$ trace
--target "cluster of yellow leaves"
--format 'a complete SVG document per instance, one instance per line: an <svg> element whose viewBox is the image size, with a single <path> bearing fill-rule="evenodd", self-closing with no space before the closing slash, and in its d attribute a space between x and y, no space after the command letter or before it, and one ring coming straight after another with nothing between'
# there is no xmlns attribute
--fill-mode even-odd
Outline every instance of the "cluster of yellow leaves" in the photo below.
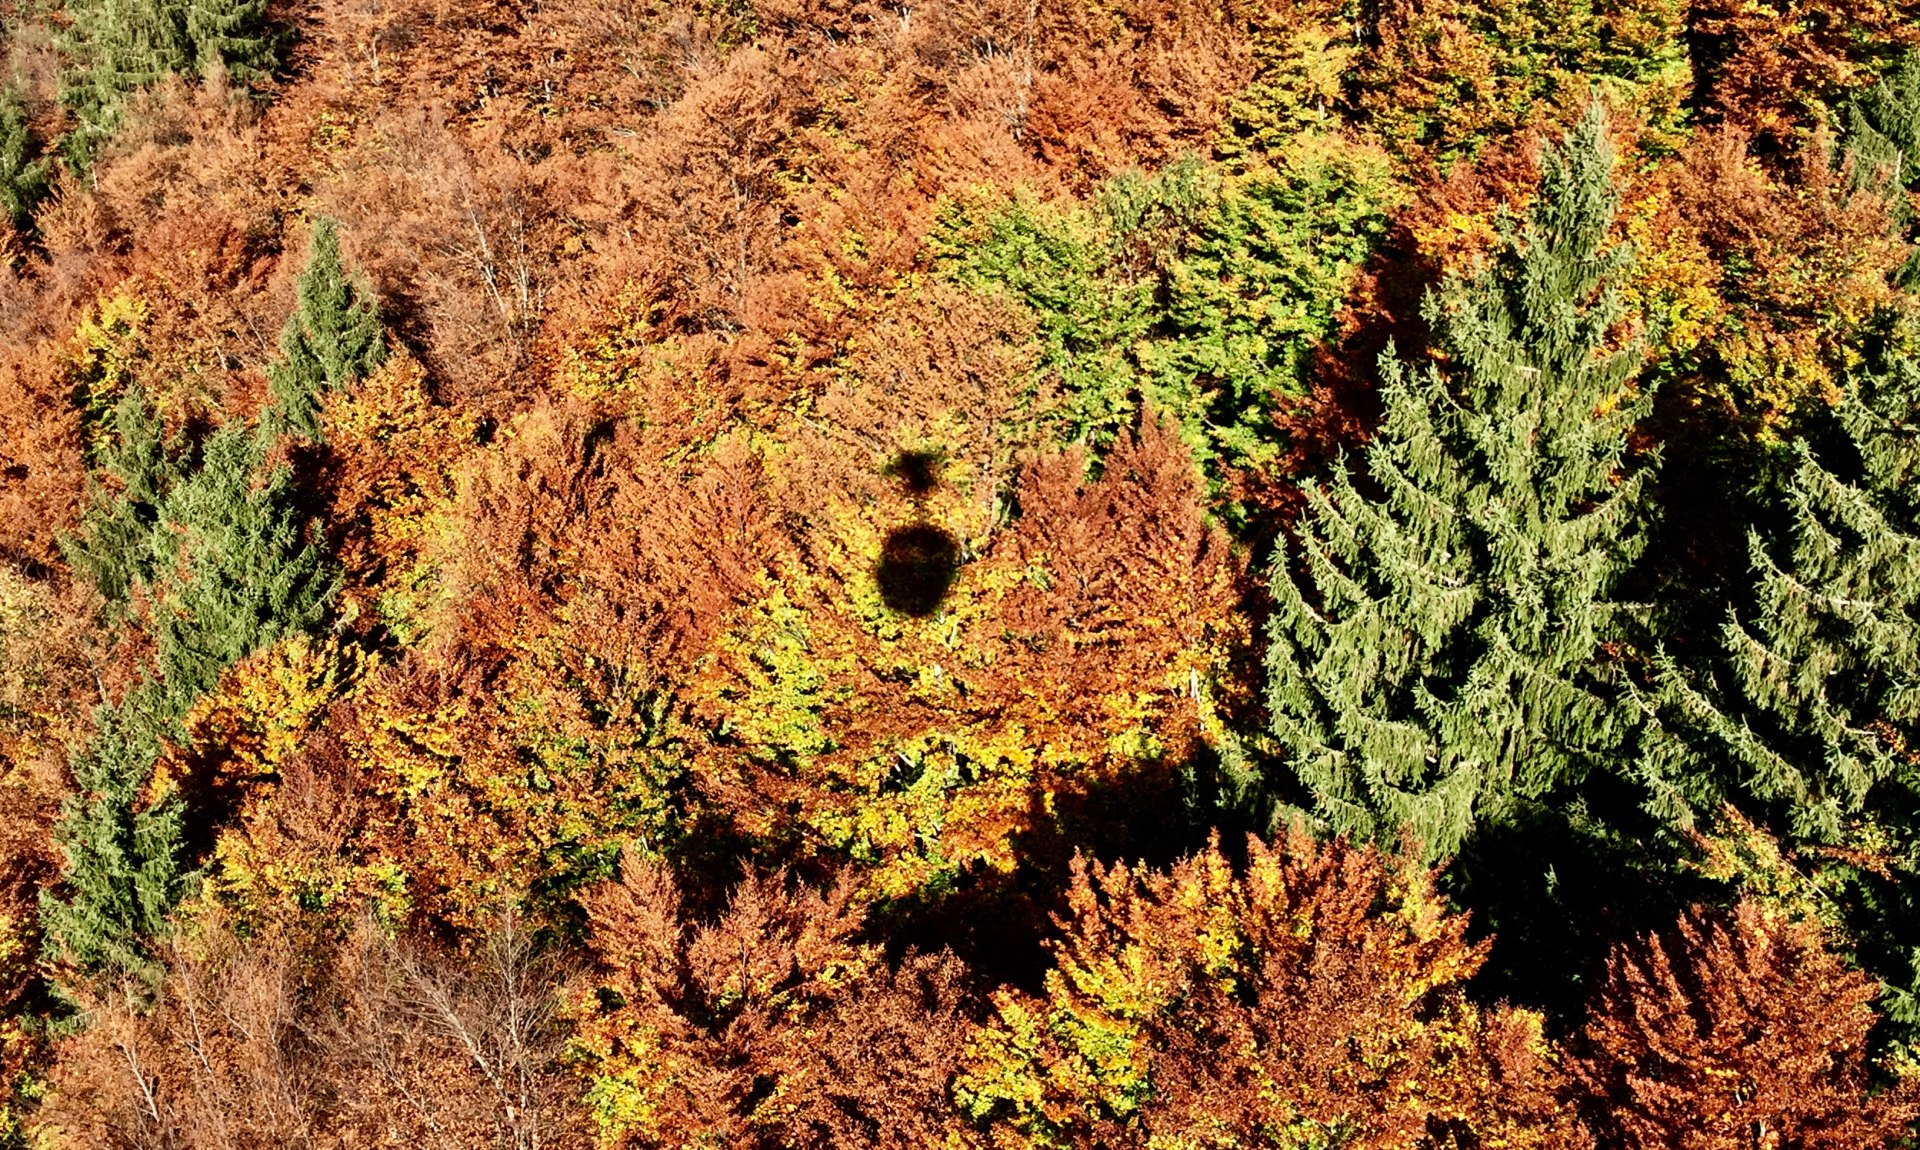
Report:
<svg viewBox="0 0 1920 1150"><path fill-rule="evenodd" d="M307 750L333 704L351 690L365 671L361 654L330 641L294 635L240 663L225 673L217 689L197 702L184 719L182 744L169 747L155 768L151 790L183 788L193 809L211 821L230 822L215 841L205 896L229 909L240 921L258 924L336 906L349 887L344 863L332 855L299 848L280 827L286 771ZM332 812L344 821L347 810Z"/></svg>
<svg viewBox="0 0 1920 1150"><path fill-rule="evenodd" d="M435 554L440 536L454 529L457 463L471 447L476 427L473 416L434 403L423 366L411 355L400 350L350 390L325 396L322 418L329 454L334 531L340 536L337 553L347 578L349 598L370 596L378 617L404 640L418 638L441 591Z"/></svg>
<svg viewBox="0 0 1920 1150"><path fill-rule="evenodd" d="M1657 188L1624 205L1621 214L1627 239L1632 244L1635 258L1622 289L1622 297L1630 312L1644 319L1654 344L1650 351L1656 357L1688 358L1714 331L1726 312L1726 304L1711 287L1715 272L1712 255L1698 236L1656 223L1664 217L1669 197Z"/></svg>
<svg viewBox="0 0 1920 1150"><path fill-rule="evenodd" d="M125 281L82 316L71 339L69 376L87 414L88 449L96 455L108 446L111 433L110 413L138 372L143 333L151 312L148 304L138 293L138 282Z"/></svg>

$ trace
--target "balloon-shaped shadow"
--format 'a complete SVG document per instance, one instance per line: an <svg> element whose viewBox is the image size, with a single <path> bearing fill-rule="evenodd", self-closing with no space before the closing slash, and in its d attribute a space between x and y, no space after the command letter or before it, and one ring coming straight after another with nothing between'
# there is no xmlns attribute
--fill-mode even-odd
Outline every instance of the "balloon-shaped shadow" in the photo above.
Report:
<svg viewBox="0 0 1920 1150"><path fill-rule="evenodd" d="M942 460L940 453L930 451L911 450L900 452L888 467L886 473L899 480L907 492L918 500L931 492L939 485L939 476Z"/></svg>
<svg viewBox="0 0 1920 1150"><path fill-rule="evenodd" d="M892 610L914 616L928 616L938 610L957 577L961 561L960 543L951 533L927 523L916 523L894 529L885 539L875 574L883 602Z"/></svg>

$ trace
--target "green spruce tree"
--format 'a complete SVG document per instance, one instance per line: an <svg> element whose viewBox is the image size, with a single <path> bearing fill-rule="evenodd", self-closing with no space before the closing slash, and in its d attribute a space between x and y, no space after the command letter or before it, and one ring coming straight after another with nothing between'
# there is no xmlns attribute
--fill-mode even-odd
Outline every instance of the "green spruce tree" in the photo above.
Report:
<svg viewBox="0 0 1920 1150"><path fill-rule="evenodd" d="M147 684L117 705L104 705L96 712L97 730L90 743L70 761L76 790L66 798L53 836L65 855L64 898L45 891L41 897L42 925L49 951L59 960L87 968L141 972L151 965L145 941L161 934L170 909L191 889L193 878L181 851L186 810L176 793L151 803L141 801L158 754L157 688Z"/></svg>
<svg viewBox="0 0 1920 1150"><path fill-rule="evenodd" d="M61 99L73 112L78 123L65 144L71 161L84 166L99 143L118 125L127 97L171 74L186 73L192 62L191 46L185 39L172 0L68 0L68 22L57 42L68 64L61 74Z"/></svg>
<svg viewBox="0 0 1920 1150"><path fill-rule="evenodd" d="M1909 55L1876 83L1861 93L1847 109L1841 153L1851 158L1855 183L1873 186L1883 182L1895 189L1909 189L1920 183L1920 171L1914 170L1913 160L1920 145L1920 56Z"/></svg>
<svg viewBox="0 0 1920 1150"><path fill-rule="evenodd" d="M264 466L270 437L233 422L201 444L197 467L181 467L182 444L164 439L136 386L117 407L116 435L103 461L117 490L100 487L69 553L109 599L139 591L150 605L156 657L144 680L117 704L101 708L98 733L71 763L78 789L64 807L55 835L66 855L62 894L43 899L49 948L60 957L88 968L144 969L149 941L162 930L168 911L196 880L184 837L188 812L176 792L151 800L146 794L163 740L180 738L179 723L197 699L215 687L226 668L289 633L318 628L335 589L334 579L309 535L288 468Z"/></svg>
<svg viewBox="0 0 1920 1150"><path fill-rule="evenodd" d="M218 70L239 83L251 83L267 77L278 64L279 39L267 25L265 0L66 0L67 23L58 43L68 64L62 74L62 98L79 122L67 143L70 160L83 167L98 144L117 127L129 97L172 74L206 76Z"/></svg>
<svg viewBox="0 0 1920 1150"><path fill-rule="evenodd" d="M1850 168L1854 187L1874 189L1886 196L1890 211L1896 220L1911 231L1914 215L1909 194L1920 186L1920 54L1909 54L1879 81L1858 95L1847 109L1839 156ZM1913 253L1894 279L1909 290L1920 282L1920 252Z"/></svg>
<svg viewBox="0 0 1920 1150"><path fill-rule="evenodd" d="M1664 659L1659 684L1667 723L1691 736L1695 771L1717 773L1720 787L1750 816L1805 853L1847 924L1861 963L1893 988L1891 1004L1904 1026L1920 1026L1920 731L1920 350L1898 331L1873 350L1869 368L1850 388L1827 426L1795 445L1775 497L1782 514L1750 535L1752 595L1728 614L1717 659L1695 668Z"/></svg>
<svg viewBox="0 0 1920 1150"><path fill-rule="evenodd" d="M307 537L290 470L282 464L260 477L264 441L237 422L216 431L203 445L201 465L167 494L153 540L157 569L167 574L153 590L157 669L175 709L183 713L193 699L213 688L224 669L286 634L318 626L336 585L317 548Z"/></svg>
<svg viewBox="0 0 1920 1150"><path fill-rule="evenodd" d="M280 38L270 30L267 20L267 0L185 0L181 5L181 27L193 50L193 71L205 77L220 69L234 82L248 85L268 78L279 64Z"/></svg>
<svg viewBox="0 0 1920 1150"><path fill-rule="evenodd" d="M89 495L77 532L60 540L63 553L74 570L90 581L115 611L126 604L134 588L151 580L156 561L152 541L166 495L181 476L182 443L167 438L139 383L130 384L112 409L112 430L99 454L97 472L89 478Z"/></svg>
<svg viewBox="0 0 1920 1150"><path fill-rule="evenodd" d="M48 161L36 157L25 106L19 93L13 89L0 93L0 211L16 228L25 225L34 206L46 190Z"/></svg>
<svg viewBox="0 0 1920 1150"><path fill-rule="evenodd" d="M379 367L386 353L377 311L369 292L350 278L341 261L337 225L325 216L315 221L306 267L297 284L297 306L283 329L280 342L281 360L268 369L274 404L269 418L275 429L316 439L320 438L319 409L323 393L344 388Z"/></svg>
<svg viewBox="0 0 1920 1150"><path fill-rule="evenodd" d="M1310 488L1296 543L1276 563L1268 697L1274 732L1315 814L1340 832L1390 838L1409 825L1433 856L1454 853L1483 822L1514 819L1520 806L1557 802L1594 772L1617 770L1631 758L1639 710L1609 668L1607 648L1626 634L1626 607L1614 599L1615 586L1641 549L1646 469L1628 466L1627 433L1649 402L1633 383L1642 355L1608 344L1621 310L1613 288L1630 255L1607 241L1618 200L1604 115L1597 104L1561 147L1545 154L1540 195L1525 219L1500 218L1501 247L1491 266L1428 297L1427 314L1446 366L1405 367L1390 352L1382 362L1385 423L1363 452L1363 474L1343 463L1326 489Z"/></svg>

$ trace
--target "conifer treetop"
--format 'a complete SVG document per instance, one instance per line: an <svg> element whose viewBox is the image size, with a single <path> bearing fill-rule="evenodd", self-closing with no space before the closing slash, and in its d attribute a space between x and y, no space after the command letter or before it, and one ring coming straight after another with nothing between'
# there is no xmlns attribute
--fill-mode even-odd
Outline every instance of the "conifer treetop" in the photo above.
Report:
<svg viewBox="0 0 1920 1150"><path fill-rule="evenodd" d="M1626 434L1649 399L1634 383L1641 352L1611 340L1622 309L1613 286L1631 253L1607 241L1618 202L1604 110L1596 103L1560 147L1547 151L1539 197L1525 216L1499 218L1500 247L1489 265L1441 284L1425 308L1444 361L1409 367L1390 351L1380 363L1385 422L1363 452L1361 474L1344 461L1324 489L1310 488L1296 543L1277 563L1268 697L1275 730L1319 815L1339 830L1388 839L1408 825L1435 855L1453 852L1481 818L1500 818L1518 802L1536 801L1626 757L1636 718L1606 664L1605 646L1623 633L1629 607L1612 599L1614 585L1641 550L1643 468L1628 467Z"/></svg>
<svg viewBox="0 0 1920 1150"><path fill-rule="evenodd" d="M346 388L378 367L386 351L377 311L369 292L347 273L341 258L337 223L325 216L315 220L306 267L297 281L295 309L282 330L280 345L281 359L268 370L274 400L273 421L280 429L318 439L320 398L323 393Z"/></svg>

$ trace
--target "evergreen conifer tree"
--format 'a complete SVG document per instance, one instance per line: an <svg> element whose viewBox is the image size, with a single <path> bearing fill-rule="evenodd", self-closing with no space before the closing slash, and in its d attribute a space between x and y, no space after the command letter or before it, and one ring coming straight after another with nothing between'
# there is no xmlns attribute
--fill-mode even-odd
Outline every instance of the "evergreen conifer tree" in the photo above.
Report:
<svg viewBox="0 0 1920 1150"><path fill-rule="evenodd" d="M1911 229L1915 217L1909 193L1920 185L1920 54L1909 54L1876 83L1859 94L1847 109L1840 154L1851 167L1851 178L1856 188L1869 188L1885 194L1890 212L1897 221ZM1920 251L1915 251L1894 278L1896 282L1910 289L1920 282Z"/></svg>
<svg viewBox="0 0 1920 1150"><path fill-rule="evenodd" d="M1920 505L1911 486L1920 468L1920 364L1902 358L1884 375L1867 378L1838 410L1846 441L1821 453L1802 440L1793 447L1795 462L1781 494L1790 522L1784 529L1750 537L1755 602L1749 611L1732 613L1722 633L1728 685L1740 701L1741 722L1717 708L1693 707L1721 750L1743 766L1744 790L1780 811L1796 837L1833 842L1846 818L1867 806L1876 787L1920 784L1920 772L1908 756L1920 729Z"/></svg>
<svg viewBox="0 0 1920 1150"><path fill-rule="evenodd" d="M192 61L191 46L185 39L177 17L175 0L68 0L68 23L58 42L69 63L61 77L61 99L74 113L79 123L67 142L69 153L76 162L84 162L98 142L115 128L128 95L154 84L170 73L186 73Z"/></svg>
<svg viewBox="0 0 1920 1150"><path fill-rule="evenodd" d="M181 25L194 53L193 66L195 73L206 77L218 66L235 82L246 84L266 79L278 65L279 39L268 29L266 0L183 0Z"/></svg>
<svg viewBox="0 0 1920 1150"><path fill-rule="evenodd" d="M180 477L179 443L168 440L139 383L130 384L112 410L112 431L99 455L99 469L116 481L112 488L95 479L89 483L89 500L76 533L61 540L63 553L76 572L87 578L112 607L124 605L134 587L151 579L156 561L151 541L165 496Z"/></svg>
<svg viewBox="0 0 1920 1150"><path fill-rule="evenodd" d="M18 92L10 90L0 93L0 211L16 226L23 225L46 187L47 162L33 157L33 145L25 108Z"/></svg>
<svg viewBox="0 0 1920 1150"><path fill-rule="evenodd" d="M377 368L386 355L377 310L368 292L351 280L340 259L337 224L324 217L315 221L307 265L297 284L297 307L283 328L280 344L281 360L268 369L274 402L271 420L277 429L317 439L320 398L324 392L343 388Z"/></svg>
<svg viewBox="0 0 1920 1150"><path fill-rule="evenodd" d="M1362 475L1343 462L1325 490L1310 488L1295 547L1276 562L1268 696L1274 732L1318 815L1342 832L1390 837L1408 824L1435 856L1456 851L1480 821L1509 817L1516 804L1542 800L1628 758L1639 709L1606 668L1606 645L1622 637L1625 607L1611 595L1642 546L1644 470L1627 466L1627 432L1649 403L1632 381L1642 359L1637 349L1609 349L1608 332L1621 314L1613 286L1630 255L1606 241L1618 201L1604 114L1597 103L1563 145L1546 153L1539 197L1525 219L1500 218L1501 247L1491 266L1470 278L1453 278L1427 300L1427 315L1447 366L1406 367L1389 353L1382 362L1385 423L1364 450Z"/></svg>
<svg viewBox="0 0 1920 1150"><path fill-rule="evenodd" d="M51 950L61 959L92 969L143 970L149 961L142 941L160 934L169 911L189 889L193 879L180 851L186 810L176 793L151 804L140 801L159 751L153 707L157 701L154 685L146 685L117 705L103 705L96 714L98 728L90 744L71 760L75 790L65 801L54 834L67 859L62 876L67 888L65 897L41 893L42 925Z"/></svg>
<svg viewBox="0 0 1920 1150"><path fill-rule="evenodd" d="M110 597L138 585L152 603L156 655L149 676L116 705L102 706L98 733L71 762L78 790L64 807L55 835L66 853L65 895L43 899L50 947L83 967L142 968L146 941L162 929L167 912L195 880L183 841L186 811L176 793L149 802L146 791L163 739L177 737L179 722L199 696L214 688L226 668L289 633L319 626L334 589L333 577L306 536L289 469L282 465L260 476L269 439L236 422L218 430L202 445L198 467L180 468L177 443L166 443L135 387L116 408L118 434L104 465L122 481L118 495L97 492L81 540L68 544L77 568L92 575Z"/></svg>
<svg viewBox="0 0 1920 1150"><path fill-rule="evenodd" d="M289 468L280 465L257 482L263 441L235 422L215 432L203 446L201 466L168 493L153 537L158 570L168 574L154 591L156 656L159 673L171 703L168 711L182 713L194 698L214 687L225 668L284 635L318 625L333 591L333 577L305 536Z"/></svg>
<svg viewBox="0 0 1920 1150"><path fill-rule="evenodd" d="M265 0L67 0L68 23L59 44L69 62L62 78L62 98L80 122L68 143L75 162L84 162L98 142L115 128L128 97L171 74L208 76L217 66L237 81L252 82L266 77L278 63L278 39L267 26Z"/></svg>
<svg viewBox="0 0 1920 1150"><path fill-rule="evenodd" d="M1854 179L1862 184L1885 180L1895 189L1911 188L1920 182L1920 171L1914 170L1913 160L1920 145L1920 56L1910 55L1876 83L1861 93L1847 110L1842 149L1854 162Z"/></svg>
<svg viewBox="0 0 1920 1150"><path fill-rule="evenodd" d="M1878 860L1862 868L1854 851L1814 851L1857 944L1861 963L1896 988L1893 1003L1901 1023L1920 1026L1920 1021L1920 712L1920 354L1897 333L1875 352L1821 433L1797 443L1777 496L1783 515L1751 534L1752 596L1728 615L1718 658L1710 668L1686 668L1664 659L1658 686L1669 723L1691 736L1696 770L1718 772L1725 792L1792 844L1864 848Z"/></svg>

